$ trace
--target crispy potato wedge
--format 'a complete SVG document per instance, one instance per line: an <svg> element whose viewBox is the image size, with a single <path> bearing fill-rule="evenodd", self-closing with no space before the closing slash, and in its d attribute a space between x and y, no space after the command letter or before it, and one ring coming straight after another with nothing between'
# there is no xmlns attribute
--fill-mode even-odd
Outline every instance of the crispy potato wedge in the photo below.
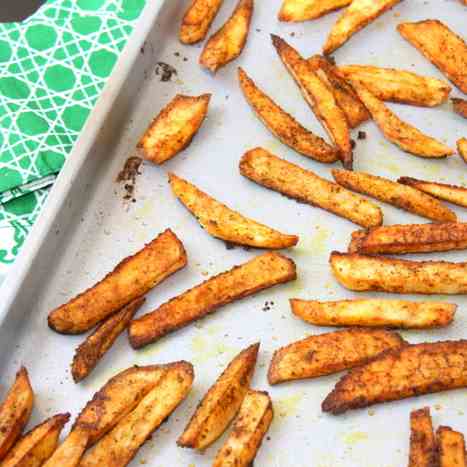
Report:
<svg viewBox="0 0 467 467"><path fill-rule="evenodd" d="M382 214L379 207L359 196L327 180L320 177L313 172L305 169L275 156L261 148L256 148L245 153L240 162L240 171L242 175L259 184L305 203L324 209L364 227L382 225Z"/></svg>
<svg viewBox="0 0 467 467"><path fill-rule="evenodd" d="M74 467L78 466L82 456L88 444L89 438L87 430L77 429L70 432L70 433L54 452L50 458L41 467Z"/></svg>
<svg viewBox="0 0 467 467"><path fill-rule="evenodd" d="M439 222L456 222L457 218L455 213L445 206L435 198L423 193L416 189L393 181L385 178L362 172L354 172L345 170L334 169L331 173L338 184L350 190L365 194L409 212Z"/></svg>
<svg viewBox="0 0 467 467"><path fill-rule="evenodd" d="M188 394L191 388L194 377L193 367L189 362L181 361L167 365L167 370L156 386L141 400L134 410L121 419L115 427L108 433L90 450L85 453L79 465L82 467L125 466L132 460L141 446L151 435L172 413Z"/></svg>
<svg viewBox="0 0 467 467"><path fill-rule="evenodd" d="M430 61L452 81L462 92L467 94L467 46L463 39L448 28L445 24L438 20L426 20L413 23L402 23L398 25L397 29L402 36L415 47Z"/></svg>
<svg viewBox="0 0 467 467"><path fill-rule="evenodd" d="M268 380L271 385L293 380L313 378L334 373L363 364L373 357L388 349L395 348L405 344L404 340L396 333L387 330L350 328L348 329L311 336L283 347L275 351L268 370Z"/></svg>
<svg viewBox="0 0 467 467"><path fill-rule="evenodd" d="M222 435L237 413L249 389L256 363L259 347L259 343L248 347L237 355L231 362L202 399L188 424L177 442L179 446L203 450L209 446Z"/></svg>
<svg viewBox="0 0 467 467"><path fill-rule="evenodd" d="M196 218L202 227L211 235L231 243L260 248L277 249L292 247L298 243L298 236L284 234L265 225L248 218L233 210L206 194L190 183L174 174L169 173L169 180L173 193Z"/></svg>
<svg viewBox="0 0 467 467"><path fill-rule="evenodd" d="M59 414L52 417L34 428L17 441L17 442L9 452L2 462L2 467L40 467L52 454L56 449L61 431L71 415L67 413L65 414Z"/></svg>
<svg viewBox="0 0 467 467"><path fill-rule="evenodd" d="M381 15L401 1L402 0L353 0L347 9L345 9L332 28L330 32L322 51L327 55L329 55L346 42L355 34Z"/></svg>
<svg viewBox="0 0 467 467"><path fill-rule="evenodd" d="M174 99L161 110L151 123L138 143L137 147L142 150L143 157L148 160L157 164L161 164L172 158L189 146L192 140L200 128L207 115L211 94L205 94L195 97L177 94Z"/></svg>
<svg viewBox="0 0 467 467"><path fill-rule="evenodd" d="M199 60L200 65L214 73L219 69L237 58L242 52L246 44L247 40L254 8L254 0L239 0L235 9L231 16L223 26L214 34L210 38L205 45Z"/></svg>
<svg viewBox="0 0 467 467"><path fill-rule="evenodd" d="M332 270L339 283L350 290L361 291L382 291L395 293L432 294L467 294L467 263L453 263L442 261L412 261L383 257L333 252L330 259Z"/></svg>
<svg viewBox="0 0 467 467"><path fill-rule="evenodd" d="M445 102L448 98L451 88L446 82L435 78L422 76L416 74L408 71L390 68L385 68L367 65L348 65L339 67L339 71L348 77L350 77L360 82L379 100L413 105L418 106L431 107L439 105Z"/></svg>
<svg viewBox="0 0 467 467"><path fill-rule="evenodd" d="M457 141L457 148L460 155L466 164L467 162L467 138L462 138Z"/></svg>
<svg viewBox="0 0 467 467"><path fill-rule="evenodd" d="M273 408L271 399L267 392L250 390L246 395L241 406L238 416L234 423L233 430L217 454L212 467L248 467L252 465L261 444L263 438L268 430L273 418Z"/></svg>
<svg viewBox="0 0 467 467"><path fill-rule="evenodd" d="M278 253L269 252L258 256L243 264L211 278L167 302L154 311L132 321L129 330L129 337L131 345L135 348L140 348L150 343L215 311L221 306L279 284L291 281L296 279L296 266L292 260Z"/></svg>
<svg viewBox="0 0 467 467"><path fill-rule="evenodd" d="M421 409L411 412L410 417L410 422L411 432L410 441L409 462L408 467L434 467L437 465L436 458L436 443L433 431L432 421L429 408L426 407Z"/></svg>
<svg viewBox="0 0 467 467"><path fill-rule="evenodd" d="M273 45L286 68L295 81L301 92L304 98L338 149L339 151L339 156L345 167L351 168L353 159L349 127L344 113L337 103L331 88L317 76L309 62L302 57L296 50L279 37L275 35L271 35Z"/></svg>
<svg viewBox="0 0 467 467"><path fill-rule="evenodd" d="M271 132L282 142L301 154L324 163L328 163L335 162L338 158L338 154L336 150L325 142L324 140L305 128L279 106L268 96L260 90L242 68L238 68L238 75L240 86L247 101L258 117Z"/></svg>
<svg viewBox="0 0 467 467"><path fill-rule="evenodd" d="M134 255L124 259L102 280L92 287L74 298L67 303L50 312L48 319L49 327L58 332L66 334L77 334L85 332L135 299L142 296L172 274L187 265L187 256L182 243L171 230L167 229Z"/></svg>
<svg viewBox="0 0 467 467"><path fill-rule="evenodd" d="M352 370L342 377L333 390L322 403L322 411L337 414L342 413L350 409L363 408L374 404L459 388L467 387L467 340L459 340L411 345L389 350L381 354L370 362Z"/></svg>
<svg viewBox="0 0 467 467"><path fill-rule="evenodd" d="M338 9L348 6L352 0L283 0L278 16L279 21L288 22L299 22L316 19Z"/></svg>
<svg viewBox="0 0 467 467"><path fill-rule="evenodd" d="M465 450L465 442L463 434L459 432L457 432L446 426L440 426L436 432L439 456L439 467L463 467L467 466L467 462Z"/></svg>
<svg viewBox="0 0 467 467"><path fill-rule="evenodd" d="M453 105L453 110L462 117L467 119L467 100L462 99L458 98L451 98L451 101Z"/></svg>
<svg viewBox="0 0 467 467"><path fill-rule="evenodd" d="M208 31L220 8L222 6L223 0L192 0L187 10L184 15L180 29L179 34L180 41L185 44L193 44L203 40L206 36Z"/></svg>
<svg viewBox="0 0 467 467"><path fill-rule="evenodd" d="M17 372L15 381L9 390L5 399L0 406L0 461L5 457L9 450L20 436L30 417L32 411L34 400L34 394L29 379L28 372L24 366Z"/></svg>
<svg viewBox="0 0 467 467"><path fill-rule="evenodd" d="M290 299L292 311L296 316L309 323L319 326L353 326L413 329L422 329L442 327L449 325L453 321L458 305L444 302L418 302L399 300L369 299L359 299L322 302L311 300Z"/></svg>

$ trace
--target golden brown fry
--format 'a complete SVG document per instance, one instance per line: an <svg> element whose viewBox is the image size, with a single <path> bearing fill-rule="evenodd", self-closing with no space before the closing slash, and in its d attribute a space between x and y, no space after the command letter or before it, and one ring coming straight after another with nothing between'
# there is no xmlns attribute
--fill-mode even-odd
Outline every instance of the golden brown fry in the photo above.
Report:
<svg viewBox="0 0 467 467"><path fill-rule="evenodd" d="M395 293L432 294L467 294L467 262L453 263L442 261L412 261L383 257L333 252L330 259L331 266L334 274L339 283L350 290L361 291L382 291Z"/></svg>
<svg viewBox="0 0 467 467"><path fill-rule="evenodd" d="M300 22L318 18L338 9L342 8L350 4L352 0L283 0L281 8L278 14L279 21L288 22Z"/></svg>
<svg viewBox="0 0 467 467"><path fill-rule="evenodd" d="M50 458L41 467L74 467L78 466L82 456L88 444L89 437L87 430L77 429L71 432L62 443L54 452Z"/></svg>
<svg viewBox="0 0 467 467"><path fill-rule="evenodd" d="M462 99L458 98L451 98L451 101L453 105L453 110L462 117L467 119L467 100Z"/></svg>
<svg viewBox="0 0 467 467"><path fill-rule="evenodd" d="M213 277L165 303L155 310L131 322L129 330L129 337L131 345L135 348L140 348L150 343L215 311L222 306L270 287L296 279L296 270L295 263L290 259L278 253L269 252L258 256L247 262L230 270Z"/></svg>
<svg viewBox="0 0 467 467"><path fill-rule="evenodd" d="M426 407L421 409L411 412L410 417L411 434L410 439L409 467L434 467L437 465L436 458L436 443L433 431L432 421L429 408Z"/></svg>
<svg viewBox="0 0 467 467"><path fill-rule="evenodd" d="M182 243L171 230L167 229L134 255L124 259L108 274L100 282L63 305L50 312L48 319L49 326L55 331L66 334L77 334L85 332L135 299L142 296L172 274L187 265L187 257Z"/></svg>
<svg viewBox="0 0 467 467"><path fill-rule="evenodd" d="M324 302L309 300L290 299L292 311L296 316L309 323L320 326L355 326L412 329L421 329L443 327L449 325L453 320L458 305L443 302L415 302L400 300L368 299L359 299Z"/></svg>
<svg viewBox="0 0 467 467"><path fill-rule="evenodd" d="M273 418L273 408L271 399L267 392L250 390L245 397L241 406L239 414L234 423L233 430L217 454L212 467L248 467L252 465L261 444L263 438L268 430Z"/></svg>
<svg viewBox="0 0 467 467"><path fill-rule="evenodd" d="M334 169L332 174L337 183L348 189L371 196L379 200L395 206L412 213L440 222L455 222L457 218L455 213L449 209L436 199L416 189L393 181L385 178L362 172L356 172Z"/></svg>
<svg viewBox="0 0 467 467"><path fill-rule="evenodd" d="M247 40L252 16L254 8L254 0L239 0L237 5L231 16L223 26L214 34L210 38L205 45L200 57L199 62L202 66L214 73L219 69L237 58L242 52Z"/></svg>
<svg viewBox="0 0 467 467"><path fill-rule="evenodd" d="M467 463L465 449L465 442L463 434L459 432L457 432L446 426L440 426L437 431L437 440L439 456L439 467L466 467Z"/></svg>
<svg viewBox="0 0 467 467"><path fill-rule="evenodd" d="M132 460L141 446L151 435L170 415L187 396L191 388L194 377L193 367L190 363L182 361L166 365L167 371L158 383L139 403L134 410L120 420L116 426L108 433L90 450L85 453L79 467L125 466Z"/></svg>
<svg viewBox="0 0 467 467"><path fill-rule="evenodd" d="M211 94L205 94L195 97L177 94L173 100L163 108L151 123L140 140L137 147L142 149L143 157L157 164L161 164L172 158L187 147L188 147L201 126L207 114Z"/></svg>
<svg viewBox="0 0 467 467"><path fill-rule="evenodd" d="M467 162L467 138L462 138L457 141L457 148L460 155L466 164Z"/></svg>
<svg viewBox="0 0 467 467"><path fill-rule="evenodd" d="M405 341L396 333L387 330L350 328L343 330L312 336L280 348L274 352L268 372L268 380L271 385L293 380L313 378L334 373L363 364L385 350L405 345Z"/></svg>
<svg viewBox="0 0 467 467"><path fill-rule="evenodd" d="M313 172L279 158L261 148L256 148L245 153L240 162L240 170L241 174L257 183L290 197L311 205L316 206L348 219L355 223L365 227L382 225L382 214L379 207L359 196L329 181L318 176Z"/></svg>
<svg viewBox="0 0 467 467"><path fill-rule="evenodd" d="M179 34L180 41L185 44L194 44L204 39L208 31L210 26L217 14L224 0L191 0L190 5L184 15L180 29Z"/></svg>
<svg viewBox="0 0 467 467"><path fill-rule="evenodd" d="M290 115L281 108L268 96L262 92L248 76L243 69L239 68L238 71L239 82L244 95L246 99L258 117L271 132L282 142L298 152L306 156L325 163L335 162L338 158L337 150L327 144L324 140L305 128Z"/></svg>
<svg viewBox="0 0 467 467"><path fill-rule="evenodd" d="M5 399L0 406L0 461L2 460L21 434L28 421L32 411L34 400L34 394L31 386L26 368L22 367L16 374L16 380L9 390Z"/></svg>
<svg viewBox="0 0 467 467"><path fill-rule="evenodd" d="M397 28L400 34L415 47L429 60L447 76L463 93L467 93L467 46L463 39L447 27L445 24L438 20L427 20L414 23L400 23Z"/></svg>
<svg viewBox="0 0 467 467"><path fill-rule="evenodd" d="M284 234L254 220L247 218L214 199L190 183L169 172L169 180L173 193L196 218L204 229L213 236L235 244L245 245L259 248L278 249L291 247L297 244L298 236Z"/></svg>
<svg viewBox="0 0 467 467"><path fill-rule="evenodd" d="M210 445L221 436L236 415L249 388L256 364L259 347L259 342L240 352L231 362L202 399L188 424L177 442L179 446L203 450Z"/></svg>
<svg viewBox="0 0 467 467"><path fill-rule="evenodd" d="M302 57L296 50L279 37L271 34L272 42L278 54L288 71L294 79L304 98L338 149L340 157L345 167L351 168L353 159L350 137L350 132L345 115L337 103L330 87L317 76L309 62Z"/></svg>

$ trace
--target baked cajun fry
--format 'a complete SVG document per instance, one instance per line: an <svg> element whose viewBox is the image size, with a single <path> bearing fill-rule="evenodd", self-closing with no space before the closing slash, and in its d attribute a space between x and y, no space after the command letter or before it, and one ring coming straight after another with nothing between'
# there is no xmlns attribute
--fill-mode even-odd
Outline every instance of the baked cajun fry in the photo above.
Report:
<svg viewBox="0 0 467 467"><path fill-rule="evenodd" d="M467 462L465 450L465 442L463 434L459 432L457 432L446 426L440 426L436 431L439 457L439 467L463 467L467 466Z"/></svg>
<svg viewBox="0 0 467 467"><path fill-rule="evenodd" d="M431 294L467 294L467 263L453 263L442 261L412 261L383 257L333 252L330 259L331 266L334 274L339 283L350 290L361 291L380 291L396 293Z"/></svg>
<svg viewBox="0 0 467 467"><path fill-rule="evenodd" d="M187 10L184 15L180 29L179 34L180 41L185 44L194 44L204 39L208 31L210 26L217 14L224 0L192 0Z"/></svg>
<svg viewBox="0 0 467 467"><path fill-rule="evenodd" d="M265 225L248 218L233 210L206 194L190 183L169 172L169 180L173 193L196 218L200 224L210 235L232 243L250 246L259 248L278 249L291 247L297 244L298 236L284 234Z"/></svg>
<svg viewBox="0 0 467 467"><path fill-rule="evenodd" d="M250 390L245 397L242 404L238 415L234 423L232 431L222 447L218 452L213 463L213 467L248 467L252 465L261 444L263 438L268 430L273 418L273 409L272 402L268 393L261 391Z"/></svg>
<svg viewBox="0 0 467 467"><path fill-rule="evenodd" d="M324 163L328 163L335 162L338 158L338 154L336 150L325 142L324 140L305 128L290 115L281 108L268 96L261 91L243 69L239 68L238 71L239 82L244 95L246 99L258 117L271 132L282 142L301 154Z"/></svg>
<svg viewBox="0 0 467 467"><path fill-rule="evenodd" d="M352 328L318 335L314 335L280 348L274 352L268 371L268 380L271 385L293 380L313 378L334 373L360 365L385 350L398 347L405 344L404 340L396 333L385 330Z"/></svg>
<svg viewBox="0 0 467 467"><path fill-rule="evenodd" d="M161 164L172 158L189 145L203 123L208 111L211 94L205 94L195 97L177 94L171 102L164 107L151 123L137 145L142 151L144 158L157 164Z"/></svg>
<svg viewBox="0 0 467 467"><path fill-rule="evenodd" d="M451 98L451 101L453 105L453 110L458 114L464 118L467 119L467 100L462 99L458 98Z"/></svg>
<svg viewBox="0 0 467 467"><path fill-rule="evenodd" d="M354 172L345 170L333 169L331 173L338 184L350 190L365 194L392 205L417 215L425 217L438 222L455 222L457 219L456 214L435 198L419 191L419 190L393 181L385 178L362 172Z"/></svg>
<svg viewBox="0 0 467 467"><path fill-rule="evenodd" d="M461 156L465 163L467 163L467 138L462 138L457 141L457 148L460 156Z"/></svg>
<svg viewBox="0 0 467 467"><path fill-rule="evenodd" d="M57 448L52 455L41 467L54 467L58 466L63 467L74 467L78 466L82 456L88 444L89 437L87 430L77 429L71 432L62 443Z"/></svg>
<svg viewBox="0 0 467 467"><path fill-rule="evenodd" d="M453 320L458 305L442 302L418 302L399 300L369 299L360 299L322 302L311 300L290 299L292 311L296 316L309 323L319 326L352 326L375 327L409 329L421 329L443 327L449 325Z"/></svg>
<svg viewBox="0 0 467 467"><path fill-rule="evenodd" d="M240 162L240 170L241 174L257 183L290 197L311 205L319 207L351 221L364 227L382 225L382 214L380 208L362 197L351 192L334 183L320 177L313 172L305 169L275 156L260 147L246 152Z"/></svg>
<svg viewBox="0 0 467 467"><path fill-rule="evenodd" d="M279 21L288 22L300 22L318 18L338 9L342 8L350 4L352 0L283 0L278 16Z"/></svg>
<svg viewBox="0 0 467 467"><path fill-rule="evenodd" d="M135 348L140 348L215 311L222 306L270 287L296 279L296 270L295 263L290 259L278 253L269 252L258 256L243 264L211 278L167 302L154 311L132 321L129 330L129 337L131 345Z"/></svg>
<svg viewBox="0 0 467 467"><path fill-rule="evenodd" d="M177 442L179 446L203 450L221 436L236 415L249 388L256 364L259 344L254 344L241 352L234 358L202 399L188 424Z"/></svg>
<svg viewBox="0 0 467 467"><path fill-rule="evenodd" d="M200 57L199 62L202 66L214 73L219 69L235 59L241 54L247 41L252 16L254 7L254 0L239 0L237 5L232 15L222 27L214 34L210 38L205 45Z"/></svg>
<svg viewBox="0 0 467 467"><path fill-rule="evenodd" d="M172 274L187 265L187 257L182 243L169 228L153 240L137 253L122 260L114 269L95 285L63 305L50 312L48 319L49 326L55 331L66 334L77 334L85 332L135 299L142 296Z"/></svg>
<svg viewBox="0 0 467 467"><path fill-rule="evenodd" d="M410 442L409 463L408 467L433 467L437 466L436 457L437 450L429 407L410 412L410 425L411 429Z"/></svg>
<svg viewBox="0 0 467 467"><path fill-rule="evenodd" d="M400 23L397 28L400 34L415 47L430 61L446 75L462 92L467 94L467 46L463 39L448 28L445 24L438 20L427 20L413 23Z"/></svg>

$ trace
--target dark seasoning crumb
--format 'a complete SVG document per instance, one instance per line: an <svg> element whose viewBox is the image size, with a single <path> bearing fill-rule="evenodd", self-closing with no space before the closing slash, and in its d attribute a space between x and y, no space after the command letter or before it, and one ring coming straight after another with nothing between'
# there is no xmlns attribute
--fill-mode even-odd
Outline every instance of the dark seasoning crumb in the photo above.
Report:
<svg viewBox="0 0 467 467"><path fill-rule="evenodd" d="M266 312L267 311L271 310L271 309L274 304L274 302L272 301L265 301L264 306L263 305L262 311Z"/></svg>
<svg viewBox="0 0 467 467"><path fill-rule="evenodd" d="M160 81L163 82L167 82L171 81L171 80L174 75L177 76L177 70L171 65L164 62L157 62L156 66L155 71L156 76L160 76Z"/></svg>
<svg viewBox="0 0 467 467"><path fill-rule="evenodd" d="M366 139L367 135L366 132L362 131L359 131L358 134L358 140L362 140Z"/></svg>
<svg viewBox="0 0 467 467"><path fill-rule="evenodd" d="M142 163L142 159L136 156L132 156L127 159L123 168L119 173L116 180L118 184L124 182L124 188L125 192L123 198L125 201L137 202L134 196L137 176L141 174L140 170L139 170Z"/></svg>

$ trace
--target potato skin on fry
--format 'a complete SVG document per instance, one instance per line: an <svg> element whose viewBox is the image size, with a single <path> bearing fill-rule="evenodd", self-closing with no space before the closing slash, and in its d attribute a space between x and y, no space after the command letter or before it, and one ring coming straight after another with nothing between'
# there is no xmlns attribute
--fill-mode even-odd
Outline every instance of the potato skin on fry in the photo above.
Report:
<svg viewBox="0 0 467 467"><path fill-rule="evenodd" d="M460 155L466 164L467 164L467 138L462 138L457 141L457 148Z"/></svg>
<svg viewBox="0 0 467 467"><path fill-rule="evenodd" d="M41 467L54 467L58 466L63 467L74 467L78 466L81 458L88 444L89 436L85 430L77 429L70 432L61 445L59 445L52 455Z"/></svg>
<svg viewBox="0 0 467 467"><path fill-rule="evenodd" d="M316 19L338 9L342 8L350 4L352 0L283 0L278 16L279 21L286 22L299 22Z"/></svg>
<svg viewBox="0 0 467 467"><path fill-rule="evenodd" d="M410 417L411 434L410 439L410 445L409 462L408 467L437 467L436 450L436 443L433 431L432 422L429 408L426 407L421 409L411 412Z"/></svg>
<svg viewBox="0 0 467 467"><path fill-rule="evenodd" d="M183 18L179 33L180 41L185 44L194 44L204 39L212 22L216 16L224 0L192 0Z"/></svg>
<svg viewBox="0 0 467 467"><path fill-rule="evenodd" d="M437 441L439 456L439 467L465 467L467 464L465 449L465 442L463 434L459 432L457 432L446 426L440 426L437 431Z"/></svg>
<svg viewBox="0 0 467 467"><path fill-rule="evenodd" d="M451 98L451 101L453 105L453 110L458 114L464 118L467 119L467 100L462 99L458 98Z"/></svg>

